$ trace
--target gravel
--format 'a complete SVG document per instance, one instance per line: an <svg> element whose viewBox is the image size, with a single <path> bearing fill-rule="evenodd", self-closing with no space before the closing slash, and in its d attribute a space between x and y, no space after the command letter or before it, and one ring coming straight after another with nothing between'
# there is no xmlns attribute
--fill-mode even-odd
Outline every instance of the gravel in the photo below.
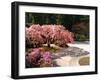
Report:
<svg viewBox="0 0 100 81"><path fill-rule="evenodd" d="M53 59L55 59L59 58L63 56L67 56L76 57L87 55L89 54L89 52L84 50L85 49L83 49L76 47L70 47L66 48L61 48L58 52L51 54L53 55Z"/></svg>

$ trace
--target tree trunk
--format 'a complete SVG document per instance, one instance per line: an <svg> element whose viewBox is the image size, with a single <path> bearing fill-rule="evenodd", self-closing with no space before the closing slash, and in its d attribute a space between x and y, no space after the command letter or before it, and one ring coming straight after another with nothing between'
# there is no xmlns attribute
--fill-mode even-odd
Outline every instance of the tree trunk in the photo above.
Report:
<svg viewBox="0 0 100 81"><path fill-rule="evenodd" d="M47 40L47 46L50 47L50 42L51 41Z"/></svg>
<svg viewBox="0 0 100 81"><path fill-rule="evenodd" d="M49 17L50 16L46 15L46 24L49 24Z"/></svg>
<svg viewBox="0 0 100 81"><path fill-rule="evenodd" d="M50 47L50 44L48 42L47 46Z"/></svg>
<svg viewBox="0 0 100 81"><path fill-rule="evenodd" d="M57 17L56 21L57 25L61 24L61 15L57 15Z"/></svg>

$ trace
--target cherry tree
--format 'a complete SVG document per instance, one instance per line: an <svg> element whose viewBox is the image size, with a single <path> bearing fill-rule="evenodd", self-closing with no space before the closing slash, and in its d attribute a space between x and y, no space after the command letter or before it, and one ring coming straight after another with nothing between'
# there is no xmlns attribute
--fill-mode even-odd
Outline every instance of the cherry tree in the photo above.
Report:
<svg viewBox="0 0 100 81"><path fill-rule="evenodd" d="M35 46L43 44L47 44L48 47L50 47L50 44L55 44L61 46L67 45L67 43L72 43L74 41L73 36L73 34L67 30L65 28L63 25L41 25L43 26L37 25L33 25L31 26L27 29L26 30L26 40L27 40L34 45L37 45Z"/></svg>

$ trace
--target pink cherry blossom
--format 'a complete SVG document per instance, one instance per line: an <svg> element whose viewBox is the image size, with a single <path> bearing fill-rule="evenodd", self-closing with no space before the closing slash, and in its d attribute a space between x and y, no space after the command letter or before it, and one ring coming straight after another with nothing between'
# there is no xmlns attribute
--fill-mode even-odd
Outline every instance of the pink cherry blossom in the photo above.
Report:
<svg viewBox="0 0 100 81"><path fill-rule="evenodd" d="M40 26L39 24L35 25L34 24L32 25L28 28L26 28L26 40L27 40L32 44L34 45L47 44L49 48L51 43L52 45L52 43L54 44L58 43L59 44L65 45L64 44L66 45L68 43L73 43L74 39L73 38L74 36L72 32L69 32L68 29L67 31L63 25L44 25Z"/></svg>

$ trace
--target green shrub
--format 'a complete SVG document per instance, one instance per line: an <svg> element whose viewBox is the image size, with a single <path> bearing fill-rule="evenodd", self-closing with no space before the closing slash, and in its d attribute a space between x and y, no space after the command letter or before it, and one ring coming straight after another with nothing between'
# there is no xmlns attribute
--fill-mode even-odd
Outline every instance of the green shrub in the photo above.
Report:
<svg viewBox="0 0 100 81"><path fill-rule="evenodd" d="M87 39L87 37L85 35L81 34L75 34L75 40L78 41L86 41Z"/></svg>

